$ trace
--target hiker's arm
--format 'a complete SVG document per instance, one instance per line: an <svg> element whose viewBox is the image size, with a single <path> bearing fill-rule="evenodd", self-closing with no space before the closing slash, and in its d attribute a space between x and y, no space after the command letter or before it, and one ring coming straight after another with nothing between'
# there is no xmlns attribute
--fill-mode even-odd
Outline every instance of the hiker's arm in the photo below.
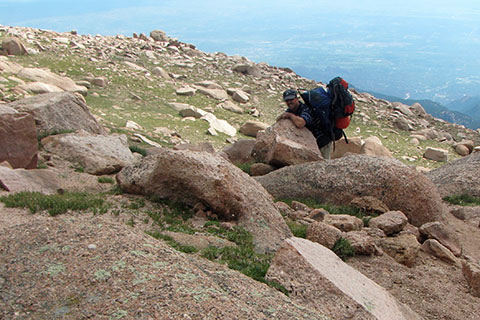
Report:
<svg viewBox="0 0 480 320"><path fill-rule="evenodd" d="M283 119L290 119L297 128L303 128L306 124L306 120L301 117L294 114L290 112L283 112L277 119L277 121Z"/></svg>

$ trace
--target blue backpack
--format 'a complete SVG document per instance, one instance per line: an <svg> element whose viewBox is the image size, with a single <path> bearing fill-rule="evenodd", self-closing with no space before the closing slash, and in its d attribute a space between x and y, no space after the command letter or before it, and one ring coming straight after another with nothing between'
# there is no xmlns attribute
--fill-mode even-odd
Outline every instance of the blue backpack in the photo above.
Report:
<svg viewBox="0 0 480 320"><path fill-rule="evenodd" d="M307 106L310 107L315 118L322 131L333 141L339 140L343 136L348 144L348 140L343 130L347 128L350 122L351 115L353 114L355 107L352 95L348 92L348 83L340 77L336 77L329 82L326 90L322 87L318 87L310 90L302 89L298 89L300 95Z"/></svg>

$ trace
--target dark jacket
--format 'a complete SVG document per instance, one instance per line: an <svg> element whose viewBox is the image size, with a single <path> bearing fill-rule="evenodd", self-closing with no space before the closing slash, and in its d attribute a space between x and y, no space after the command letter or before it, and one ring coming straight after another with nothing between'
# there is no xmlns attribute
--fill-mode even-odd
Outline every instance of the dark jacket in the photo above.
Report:
<svg viewBox="0 0 480 320"><path fill-rule="evenodd" d="M301 117L305 120L306 124L305 127L311 131L313 135L316 139L318 147L321 148L333 140L329 137L331 136L329 132L331 129L323 122L325 122L320 116L315 116L312 109L303 103L301 101L299 107L294 111L287 109L286 112L289 112Z"/></svg>

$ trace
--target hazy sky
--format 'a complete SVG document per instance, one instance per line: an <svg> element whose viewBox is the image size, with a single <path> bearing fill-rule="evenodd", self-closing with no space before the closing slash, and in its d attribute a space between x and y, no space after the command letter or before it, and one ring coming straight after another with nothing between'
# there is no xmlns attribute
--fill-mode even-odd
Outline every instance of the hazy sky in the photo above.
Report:
<svg viewBox="0 0 480 320"><path fill-rule="evenodd" d="M312 32L325 14L339 15L340 19L349 14L357 14L384 15L410 17L440 17L444 19L471 19L480 23L480 0L429 0L425 1L419 0L388 1L368 0L359 1L351 0L334 1L310 0L305 1L297 0L241 0L215 0L197 1L189 0L137 1L125 0L111 1L87 0L79 1L43 0L0 0L0 24L29 26L60 31L78 30L82 34L94 34L113 35L123 33L130 36L134 31L147 33L153 29L163 29L170 33L185 32L185 29L201 27L215 31L217 27L224 27L241 29L253 25L264 27L279 26L283 29L291 28L298 24L307 24L312 26Z"/></svg>
<svg viewBox="0 0 480 320"><path fill-rule="evenodd" d="M318 73L327 78L331 74L314 68L323 62L323 68L336 67L332 74L343 70L355 72L349 75L356 81L362 81L368 88L369 80L363 75L375 72L405 72L397 76L415 78L420 75L409 74L412 70L421 75L430 86L439 88L460 78L476 81L474 77L480 73L480 63L478 57L480 50L480 0L405 0L401 1L357 0L332 1L328 0L208 0L204 1L182 0L144 1L120 0L116 1L88 0L77 1L43 0L0 0L0 25L25 26L62 32L76 30L81 34L122 35L131 36L134 32L148 34L153 30L159 29L181 41L194 44L201 50L209 52L222 51L228 54L244 55L257 62L263 62L285 67L292 67L298 72L315 78ZM357 63L369 69L353 70ZM378 83L378 77L370 79L370 84ZM339 59L326 61L336 54ZM400 94L405 95L404 89Z"/></svg>

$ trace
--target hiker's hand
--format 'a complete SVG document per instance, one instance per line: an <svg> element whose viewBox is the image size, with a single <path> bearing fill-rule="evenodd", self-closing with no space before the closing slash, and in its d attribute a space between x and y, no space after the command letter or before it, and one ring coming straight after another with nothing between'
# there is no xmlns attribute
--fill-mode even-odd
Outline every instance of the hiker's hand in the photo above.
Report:
<svg viewBox="0 0 480 320"><path fill-rule="evenodd" d="M282 119L288 119L290 118L290 114L292 114L288 112L284 112L278 116L276 120L277 122Z"/></svg>
<svg viewBox="0 0 480 320"><path fill-rule="evenodd" d="M298 128L302 128L306 125L306 121L301 117L289 112L284 112L284 113L280 115L277 119L277 121L281 120L282 119L288 119L292 121L294 125Z"/></svg>

